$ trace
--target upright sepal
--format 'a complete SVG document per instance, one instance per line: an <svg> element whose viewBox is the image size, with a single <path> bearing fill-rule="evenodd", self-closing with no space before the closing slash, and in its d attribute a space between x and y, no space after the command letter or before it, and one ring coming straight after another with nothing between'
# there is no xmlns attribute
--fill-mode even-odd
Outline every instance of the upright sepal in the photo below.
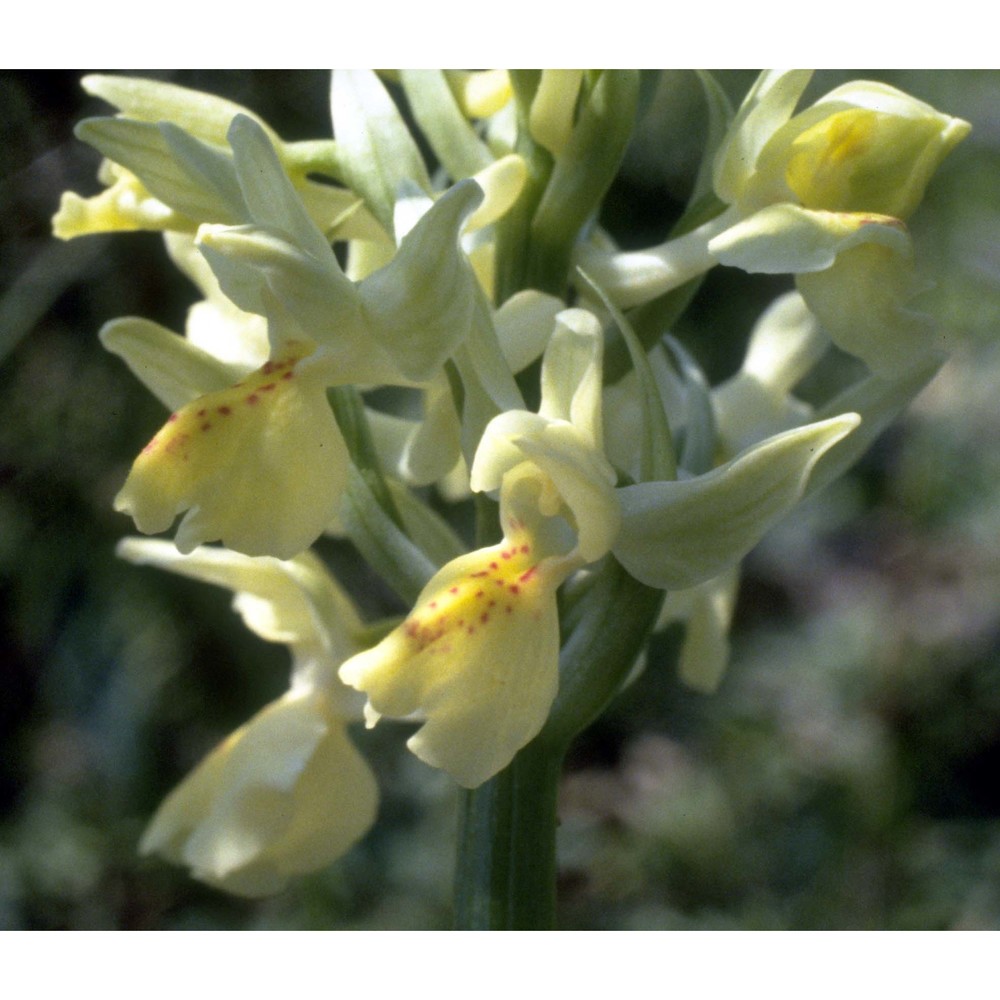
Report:
<svg viewBox="0 0 1000 1000"><path fill-rule="evenodd" d="M622 529L613 549L616 558L641 582L668 590L691 587L722 573L743 557L760 539L764 533L802 497L811 469L825 452L848 434L861 422L856 414L849 413L777 435L754 446L726 464L693 479L635 484L617 490L622 510Z"/></svg>

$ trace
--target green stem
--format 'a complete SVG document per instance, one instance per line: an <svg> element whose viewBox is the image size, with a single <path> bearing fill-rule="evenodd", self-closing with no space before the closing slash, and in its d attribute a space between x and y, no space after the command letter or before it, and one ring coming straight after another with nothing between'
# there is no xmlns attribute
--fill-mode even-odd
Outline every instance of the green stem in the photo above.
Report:
<svg viewBox="0 0 1000 1000"><path fill-rule="evenodd" d="M455 925L461 929L551 929L555 928L557 797L563 759L572 739L596 718L620 689L645 643L657 615L664 595L635 581L610 557L593 581L563 617L570 630L560 656L560 691L547 724L539 735L518 753L508 768L478 788L462 793L455 891Z"/></svg>
<svg viewBox="0 0 1000 1000"><path fill-rule="evenodd" d="M458 929L553 929L556 922L556 853L557 797L563 759L572 739L594 719L620 688L648 637L663 595L636 582L610 556L583 592L565 601L559 694L543 731L517 754L508 767L481 786L462 794L455 888L455 919ZM540 76L536 71L511 73L519 122L517 149L528 165L528 180L518 202L497 225L496 303L527 287L563 295L568 282L571 251L580 229L606 191L623 154L632 125L638 91L638 75L609 73L599 78L561 163L532 140L527 121ZM481 542L495 537L495 509L479 505L476 534ZM523 393L530 397L524 382L537 376L537 365L519 381Z"/></svg>
<svg viewBox="0 0 1000 1000"><path fill-rule="evenodd" d="M455 892L455 917L457 929L506 930L552 929L555 925L556 831L556 800L563 753L546 743L537 740L522 750L505 770L478 788L462 794Z"/></svg>
<svg viewBox="0 0 1000 1000"><path fill-rule="evenodd" d="M529 287L534 287L560 295L564 292L566 276L555 287L542 287L531 282L528 271L531 254L531 227L535 212L547 186L553 167L552 155L532 140L528 124L531 104L540 78L540 71L511 71L511 77L518 117L518 131L514 151L524 159L528 169L528 176L518 201L496 225L496 245L495 304L500 305L515 293Z"/></svg>

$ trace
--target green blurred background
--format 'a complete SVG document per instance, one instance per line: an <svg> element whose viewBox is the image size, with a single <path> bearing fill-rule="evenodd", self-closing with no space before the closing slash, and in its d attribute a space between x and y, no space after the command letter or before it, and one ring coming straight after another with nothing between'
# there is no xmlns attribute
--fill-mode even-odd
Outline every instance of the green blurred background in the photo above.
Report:
<svg viewBox="0 0 1000 1000"><path fill-rule="evenodd" d="M972 136L945 161L912 225L921 267L936 284L929 301L952 336L955 354L941 374L855 471L770 534L749 560L734 627L733 664L717 696L686 692L673 676L677 629L655 639L647 671L577 745L569 762L562 801L560 923L564 928L1000 928L1000 186L1000 73L983 71L823 72L812 82L809 99L855 76L884 80L974 124ZM194 290L168 266L156 235L95 236L62 245L48 235L61 190L95 193L98 155L72 138L74 122L107 109L78 89L79 72L0 73L0 632L0 928L447 928L456 797L448 781L405 752L406 727L383 726L357 739L379 774L383 797L378 825L347 858L271 900L244 902L206 888L158 860L137 858L137 839L160 799L213 744L285 688L288 655L249 636L232 613L226 592L116 562L112 547L131 527L110 505L132 458L163 420L163 410L95 339L103 321L134 313L181 330ZM661 238L687 197L704 124L693 75L671 72L644 120L607 206L607 224L626 247ZM288 140L329 135L325 72L142 72L227 96L261 113ZM755 315L789 282L716 269L678 332L716 381L733 372ZM734 71L720 77L737 102L755 75Z"/></svg>

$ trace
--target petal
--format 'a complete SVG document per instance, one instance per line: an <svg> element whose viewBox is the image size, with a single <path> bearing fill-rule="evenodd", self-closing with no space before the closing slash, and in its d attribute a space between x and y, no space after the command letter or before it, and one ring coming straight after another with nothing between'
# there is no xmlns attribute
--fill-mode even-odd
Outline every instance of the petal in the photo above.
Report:
<svg viewBox="0 0 1000 1000"><path fill-rule="evenodd" d="M572 133L577 101L583 78L583 70L561 69L542 70L537 91L531 105L529 119L529 128L532 138L540 145L556 156L565 148Z"/></svg>
<svg viewBox="0 0 1000 1000"><path fill-rule="evenodd" d="M444 171L454 180L468 177L489 166L495 157L465 116L447 80L445 73L440 70L404 70L399 73L409 107L417 125Z"/></svg>
<svg viewBox="0 0 1000 1000"><path fill-rule="evenodd" d="M656 630L676 620L685 621L686 629L678 664L678 676L687 686L703 693L713 693L718 689L730 660L729 632L736 601L739 579L738 567L733 567L721 575L688 590L674 591L667 595Z"/></svg>
<svg viewBox="0 0 1000 1000"><path fill-rule="evenodd" d="M810 311L799 293L790 292L775 299L753 327L743 364L742 370L777 391L786 392L792 389L811 369L828 345L814 314Z"/></svg>
<svg viewBox="0 0 1000 1000"><path fill-rule="evenodd" d="M641 582L668 590L688 588L718 575L741 558L759 541L763 534L801 498L813 466L823 454L860 423L856 414L848 414L779 434L751 448L712 472L684 481L642 483L617 490L622 507L622 530L612 551L624 567Z"/></svg>
<svg viewBox="0 0 1000 1000"><path fill-rule="evenodd" d="M371 331L362 314L357 289L340 269L331 250L321 258L311 255L276 231L256 226L202 226L196 240L226 296L243 310L270 318L269 337L276 347L289 338L305 336L322 345L340 376L336 384L348 384L355 381L382 381L397 369L372 340Z"/></svg>
<svg viewBox="0 0 1000 1000"><path fill-rule="evenodd" d="M835 211L865 211L907 219L919 204L929 181L948 152L970 132L968 123L936 112L933 108L888 85L866 81L855 81L836 89L790 121L772 137L758 159L751 197L758 205L768 200L784 200L786 191L805 207Z"/></svg>
<svg viewBox="0 0 1000 1000"><path fill-rule="evenodd" d="M217 392L226 389L238 375L232 368L173 332L151 321L135 317L124 317L105 324L99 332L99 338L104 348L122 358L135 376L167 407L173 409L182 407L208 392Z"/></svg>
<svg viewBox="0 0 1000 1000"><path fill-rule="evenodd" d="M424 723L407 745L424 761L447 772L463 787L476 787L506 766L517 751L535 736L544 723L557 691L559 638L555 591L562 578L539 564L531 537L514 531L501 544L460 557L447 565L430 580L405 622L377 646L350 659L341 667L340 678L368 695L372 716L415 717Z"/></svg>
<svg viewBox="0 0 1000 1000"><path fill-rule="evenodd" d="M482 200L482 191L475 182L468 180L456 184L440 197L403 239L396 255L387 266L368 277L358 288L365 316L374 335L405 377L417 381L429 379L469 333L479 291L474 274L459 244L458 235L463 222Z"/></svg>
<svg viewBox="0 0 1000 1000"><path fill-rule="evenodd" d="M189 552L202 542L220 540L230 548L251 555L273 555L287 559L310 546L333 518L346 483L348 464L347 450L325 396L325 379L307 364L308 349L299 343L285 356L269 363L232 388L202 396L175 413L140 454L115 502L116 509L130 514L141 532L154 533L168 529L179 512L188 511L178 530L176 543L181 552Z"/></svg>
<svg viewBox="0 0 1000 1000"><path fill-rule="evenodd" d="M896 379L924 366L945 345L931 317L909 308L909 302L919 290L908 245L905 252L898 252L895 247L873 242L851 247L839 254L833 266L817 273L798 275L796 283L806 302L820 320L824 329L839 348L860 358L876 374L888 379Z"/></svg>
<svg viewBox="0 0 1000 1000"><path fill-rule="evenodd" d="M65 192L61 198L59 208L52 221L53 235L60 239L67 240L83 235L112 232L131 232L143 230L194 229L196 222L178 213L151 194L133 174L118 168L116 177L108 188L96 196L84 199L72 192Z"/></svg>
<svg viewBox="0 0 1000 1000"><path fill-rule="evenodd" d="M526 290L514 294L503 303L495 313L493 318L499 343L505 359L512 372L520 372L532 362L542 355L554 328L556 316L566 307L557 297L533 290Z"/></svg>
<svg viewBox="0 0 1000 1000"><path fill-rule="evenodd" d="M518 442L523 454L547 476L570 513L577 536L576 552L588 563L604 557L618 533L621 521L619 502L614 488L615 474L603 455L592 448L573 426L563 423L553 423L546 427L541 434Z"/></svg>
<svg viewBox="0 0 1000 1000"><path fill-rule="evenodd" d="M99 97L120 110L127 117L153 123L168 120L199 138L218 145L224 145L228 129L234 117L239 114L254 118L275 143L280 141L264 122L243 106L214 95L168 83L135 77L93 74L84 77L80 84L88 94Z"/></svg>
<svg viewBox="0 0 1000 1000"><path fill-rule="evenodd" d="M281 891L289 877L322 868L348 851L373 823L377 807L377 790L373 775L348 738L344 724L330 710L322 693L301 696L291 693L271 704L214 750L164 801L145 833L139 849L145 854L158 852L173 862L190 866L194 877L239 895L258 896Z"/></svg>
<svg viewBox="0 0 1000 1000"><path fill-rule="evenodd" d="M501 69L478 71L446 71L449 83L464 113L471 118L486 118L494 114L511 100L512 90L507 71Z"/></svg>
<svg viewBox="0 0 1000 1000"><path fill-rule="evenodd" d="M595 449L601 449L603 433L601 411L602 389L603 333L597 318L584 309L568 309L557 315L556 327L543 358L541 381L542 397L539 414L547 419L569 421Z"/></svg>
<svg viewBox="0 0 1000 1000"><path fill-rule="evenodd" d="M327 261L332 254L329 243L312 220L281 164L270 140L260 125L244 114L234 119L228 133L228 139L233 151L233 161L242 196L249 212L249 218L257 225L280 233L305 253L320 261Z"/></svg>
<svg viewBox="0 0 1000 1000"><path fill-rule="evenodd" d="M732 205L742 197L746 183L754 171L758 156L774 132L788 120L812 75L810 71L772 71L763 71L740 107L718 152L714 172L714 189L722 200Z"/></svg>
<svg viewBox="0 0 1000 1000"><path fill-rule="evenodd" d="M252 557L220 548L200 547L185 556L170 542L132 537L120 540L116 551L119 556L137 565L149 565L234 591L234 606L250 630L266 641L322 648L336 666L358 649L354 637L363 626L352 603L317 557L311 553L304 553L287 562L269 557Z"/></svg>
<svg viewBox="0 0 1000 1000"><path fill-rule="evenodd" d="M77 137L99 150L103 155L131 172L153 196L181 215L194 221L234 224L246 221L246 209L240 193L231 159L223 149L204 143L167 122L160 125L123 118L97 118L81 121L74 131Z"/></svg>
<svg viewBox="0 0 1000 1000"><path fill-rule="evenodd" d="M416 144L396 106L378 77L370 70L338 70L332 75L331 106L339 167L348 186L364 198L367 207L388 232L392 232L393 209L401 184L416 182L426 193L432 189L425 165Z"/></svg>
<svg viewBox="0 0 1000 1000"><path fill-rule="evenodd" d="M497 160L485 168L475 173L473 178L484 192L484 201L469 217L465 226L465 232L472 232L498 220L512 207L520 196L528 178L528 169L526 161L518 155L510 154Z"/></svg>
<svg viewBox="0 0 1000 1000"><path fill-rule="evenodd" d="M739 268L750 273L791 274L820 271L830 267L841 252L864 243L877 242L901 254L909 254L909 237L903 224L891 217L809 210L787 202L762 209L713 238L708 245L709 252L722 264Z"/></svg>

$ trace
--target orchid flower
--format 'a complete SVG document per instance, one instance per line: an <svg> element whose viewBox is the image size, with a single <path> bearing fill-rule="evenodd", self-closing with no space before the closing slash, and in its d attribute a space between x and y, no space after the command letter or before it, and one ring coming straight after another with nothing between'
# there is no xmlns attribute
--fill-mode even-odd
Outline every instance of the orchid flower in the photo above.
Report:
<svg viewBox="0 0 1000 1000"><path fill-rule="evenodd" d="M348 660L340 670L341 679L368 695L366 714L371 726L383 716L421 721L421 726L407 744L419 758L446 771L465 787L476 787L501 769L543 726L558 687L559 630L555 591L572 572L606 554L617 532L619 516L614 490L614 474L601 448L601 330L595 318L581 309L561 312L543 360L540 412L508 411L489 423L472 465L471 482L474 492L499 492L502 541L450 561L427 584L405 621L377 646Z"/></svg>
<svg viewBox="0 0 1000 1000"><path fill-rule="evenodd" d="M950 150L969 133L970 126L884 84L860 81L836 88L804 112L792 113L810 78L809 72L764 72L743 102L717 152L714 165L714 190L726 209L694 231L647 250L610 254L585 244L578 252L582 265L622 307L638 305L681 285L719 263L755 273L795 273L800 291L838 347L861 358L874 372L885 376L920 367L938 346L931 323L908 306L917 289L913 275L911 242L904 223L917 206L933 173Z"/></svg>
<svg viewBox="0 0 1000 1000"><path fill-rule="evenodd" d="M269 557L253 558L221 549L201 548L183 556L168 542L134 538L122 540L117 553L133 563L153 566L235 591L234 606L249 628L264 640L286 644L292 655L291 688L218 745L163 802L144 833L139 849L189 867L194 877L239 895L260 896L281 890L290 877L323 868L344 854L362 837L375 819L378 796L374 776L352 743L346 727L360 715L360 699L337 678L337 666L357 648L354 636L362 626L353 605L316 557L306 554L286 563Z"/></svg>
<svg viewBox="0 0 1000 1000"><path fill-rule="evenodd" d="M139 529L148 534L168 529L178 513L188 511L176 535L181 552L213 539L250 555L273 554L286 559L306 548L334 518L347 480L348 452L324 394L329 386L371 382L403 384L431 377L467 333L472 308L474 279L457 244L458 226L480 196L474 183L460 184L436 202L406 237L392 262L357 286L344 276L326 239L313 224L284 173L263 130L247 117L237 117L229 131L239 191L255 223L236 227L203 226L198 242L228 299L244 311L267 316L270 359L230 387L209 390L178 409L138 457L116 501L116 508L132 515Z"/></svg>

